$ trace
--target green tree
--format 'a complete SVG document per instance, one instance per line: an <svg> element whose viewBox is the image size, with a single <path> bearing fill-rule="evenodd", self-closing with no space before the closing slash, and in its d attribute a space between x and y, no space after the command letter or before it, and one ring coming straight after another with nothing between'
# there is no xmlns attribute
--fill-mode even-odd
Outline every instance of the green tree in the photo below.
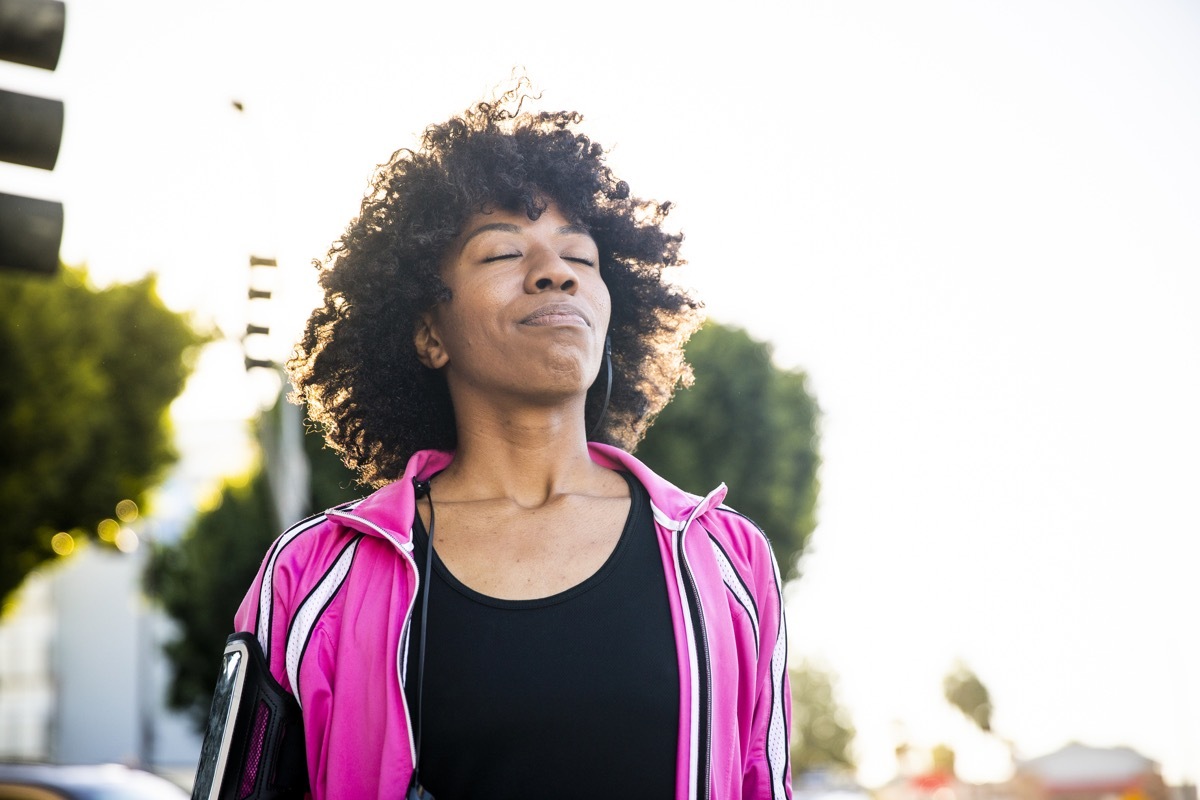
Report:
<svg viewBox="0 0 1200 800"><path fill-rule="evenodd" d="M638 456L659 473L685 489L704 492L723 481L730 487L727 503L756 521L767 534L785 578L798 574L798 560L815 525L815 505L818 489L818 406L807 387L807 376L803 371L782 369L773 363L771 345L755 340L742 329L709 322L689 342L686 352L695 374L694 386L681 391L661 413L638 449Z"/></svg>
<svg viewBox="0 0 1200 800"><path fill-rule="evenodd" d="M943 679L943 689L946 700L986 733L992 733L991 718L993 710L988 690L974 672L962 662L957 662Z"/></svg>
<svg viewBox="0 0 1200 800"><path fill-rule="evenodd" d="M145 495L175 458L167 416L168 405L181 391L190 370L189 353L203 340L185 318L163 306L152 277L99 290L89 287L84 270L64 267L53 279L0 272L0 410L0 578L0 599L9 596L31 570L57 556L50 542L57 532L94 537L99 522L115 516L115 506L125 499L143 505Z"/></svg>
<svg viewBox="0 0 1200 800"><path fill-rule="evenodd" d="M176 544L156 546L146 572L146 589L176 622L177 635L164 646L173 671L167 701L174 708L188 712L201 731L208 713L220 658L227 637L232 631L235 612L253 579L268 548L284 526L297 520L277 520L266 471L259 465L243 480L226 482L214 507L200 514ZM304 449L310 465L310 510L321 510L365 494L352 473L344 467L334 452L324 447L322 436L311 430L304 436ZM258 419L260 431L264 425L278 426L279 404Z"/></svg>
<svg viewBox="0 0 1200 800"><path fill-rule="evenodd" d="M789 670L792 695L792 732L791 755L793 770L796 774L817 769L836 769L853 770L855 765L851 748L856 732L847 712L839 703L835 695L835 676L830 672L820 669L807 660Z"/></svg>

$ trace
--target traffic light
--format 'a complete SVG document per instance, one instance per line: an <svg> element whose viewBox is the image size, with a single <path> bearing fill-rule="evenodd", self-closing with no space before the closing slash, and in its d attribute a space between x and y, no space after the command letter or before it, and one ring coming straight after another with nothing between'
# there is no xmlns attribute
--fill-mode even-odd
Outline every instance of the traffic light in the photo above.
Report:
<svg viewBox="0 0 1200 800"><path fill-rule="evenodd" d="M57 270L63 226L62 203L0 193L0 270L19 270L50 274ZM62 137L64 111L62 101L26 95L0 89L0 161L51 170L55 166ZM51 70L57 68L65 27L65 4L56 0L0 0L0 60Z"/></svg>

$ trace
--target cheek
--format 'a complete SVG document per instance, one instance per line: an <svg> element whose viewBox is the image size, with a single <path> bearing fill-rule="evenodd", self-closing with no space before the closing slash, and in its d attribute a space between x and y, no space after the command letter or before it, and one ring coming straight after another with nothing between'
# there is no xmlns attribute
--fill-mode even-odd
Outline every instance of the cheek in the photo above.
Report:
<svg viewBox="0 0 1200 800"><path fill-rule="evenodd" d="M611 318L612 300L608 289L601 279L597 279L597 286L591 291L591 301L597 315L597 329L607 331Z"/></svg>
<svg viewBox="0 0 1200 800"><path fill-rule="evenodd" d="M501 293L495 287L483 285L467 285L455 293L449 307L451 313L447 315L447 333L452 337L461 341L476 341L481 337L490 335L490 327L496 323L496 309L500 302Z"/></svg>

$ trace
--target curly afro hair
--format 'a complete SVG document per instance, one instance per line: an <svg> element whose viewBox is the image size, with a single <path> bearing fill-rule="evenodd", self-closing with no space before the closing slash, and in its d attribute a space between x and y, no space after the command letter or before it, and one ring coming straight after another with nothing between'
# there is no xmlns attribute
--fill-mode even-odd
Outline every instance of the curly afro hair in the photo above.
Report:
<svg viewBox="0 0 1200 800"><path fill-rule="evenodd" d="M599 249L601 274L613 300L610 327L613 374L610 405L593 439L632 450L678 386L690 384L691 374L681 347L701 322L701 303L664 279L663 269L683 263L678 254L682 235L665 232L662 225L671 206L633 197L627 184L614 178L600 145L572 129L583 120L577 112L523 112L524 86L519 84L491 103L485 102L424 132L419 150L401 149L376 171L357 217L318 266L325 302L313 312L288 366L296 402L307 403L308 415L363 483L379 486L400 477L411 454L425 448L454 449L457 437L453 408L444 376L418 362L413 336L421 314L451 296L440 275L441 259L470 216L490 208L521 212L536 220L551 202L567 218L588 228ZM603 407L606 380L600 379L589 390L585 408L585 428L591 432Z"/></svg>

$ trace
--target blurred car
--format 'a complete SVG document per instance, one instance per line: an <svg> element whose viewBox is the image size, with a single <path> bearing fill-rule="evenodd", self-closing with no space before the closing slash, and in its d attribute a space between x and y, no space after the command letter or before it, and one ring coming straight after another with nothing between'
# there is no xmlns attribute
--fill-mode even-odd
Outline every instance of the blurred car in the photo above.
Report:
<svg viewBox="0 0 1200 800"><path fill-rule="evenodd" d="M856 782L852 774L845 770L814 769L797 773L793 782L793 800L871 800L871 794Z"/></svg>
<svg viewBox="0 0 1200 800"><path fill-rule="evenodd" d="M0 763L0 800L188 800L189 796L184 790L167 780L148 772L115 764L85 765L57 765L37 763Z"/></svg>

